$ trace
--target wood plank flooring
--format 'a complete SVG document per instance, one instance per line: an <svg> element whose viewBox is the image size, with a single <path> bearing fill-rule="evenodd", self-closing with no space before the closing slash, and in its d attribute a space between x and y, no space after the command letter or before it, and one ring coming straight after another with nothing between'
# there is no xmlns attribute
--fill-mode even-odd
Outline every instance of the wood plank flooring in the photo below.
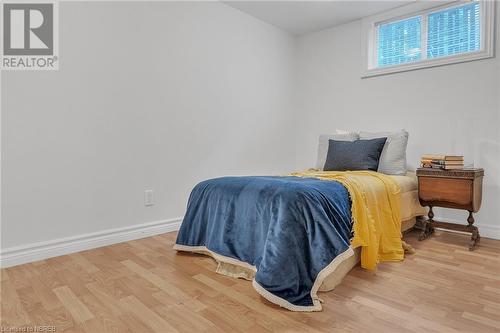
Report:
<svg viewBox="0 0 500 333"><path fill-rule="evenodd" d="M483 239L476 251L468 252L468 236L437 231L436 235L422 242L417 241L418 232L411 232L405 236L406 241L414 246L418 253L408 256L404 262L381 264L376 272L368 272L356 266L333 292L320 293L325 311L313 313L293 313L268 303L253 290L250 282L226 277L215 273L215 261L202 255L178 254L172 249L176 234L171 233L17 266L1 270L1 325L3 329L45 325L58 332L98 333L103 332L364 332L500 332L500 241Z"/></svg>

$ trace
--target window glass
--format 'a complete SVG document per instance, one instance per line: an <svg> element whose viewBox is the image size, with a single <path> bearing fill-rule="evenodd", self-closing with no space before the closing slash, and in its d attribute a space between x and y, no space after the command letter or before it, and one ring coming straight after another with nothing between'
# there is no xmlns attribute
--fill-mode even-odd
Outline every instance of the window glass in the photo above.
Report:
<svg viewBox="0 0 500 333"><path fill-rule="evenodd" d="M401 64L402 63L412 62L420 60L422 55L421 44L421 34L422 18L420 16L398 21L379 25L378 32L377 62L379 67Z"/></svg>

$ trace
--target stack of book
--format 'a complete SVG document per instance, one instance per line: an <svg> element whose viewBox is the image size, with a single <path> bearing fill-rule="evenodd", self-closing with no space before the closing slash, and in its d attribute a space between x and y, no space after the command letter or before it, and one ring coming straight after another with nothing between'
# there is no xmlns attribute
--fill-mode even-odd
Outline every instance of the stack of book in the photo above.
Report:
<svg viewBox="0 0 500 333"><path fill-rule="evenodd" d="M445 155L424 154L421 159L421 168L432 168L446 170L463 169L464 165L464 161L463 156Z"/></svg>

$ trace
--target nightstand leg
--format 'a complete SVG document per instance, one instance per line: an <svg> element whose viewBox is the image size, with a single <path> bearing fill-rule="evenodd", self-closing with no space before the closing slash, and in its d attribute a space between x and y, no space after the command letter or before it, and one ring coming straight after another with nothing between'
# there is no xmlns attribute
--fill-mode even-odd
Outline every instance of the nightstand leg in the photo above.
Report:
<svg viewBox="0 0 500 333"><path fill-rule="evenodd" d="M475 220L474 221L473 212L469 210L469 216L467 220L468 224L467 228L469 229L471 233L472 233L471 238L469 245L469 250L472 251L480 240L480 237L479 232L477 227L473 225Z"/></svg>
<svg viewBox="0 0 500 333"><path fill-rule="evenodd" d="M425 223L424 228L419 237L419 239L420 241L425 239L429 237L433 232L434 234L434 228L432 224L434 215L432 208L432 206L429 206L428 218L427 221L423 222Z"/></svg>

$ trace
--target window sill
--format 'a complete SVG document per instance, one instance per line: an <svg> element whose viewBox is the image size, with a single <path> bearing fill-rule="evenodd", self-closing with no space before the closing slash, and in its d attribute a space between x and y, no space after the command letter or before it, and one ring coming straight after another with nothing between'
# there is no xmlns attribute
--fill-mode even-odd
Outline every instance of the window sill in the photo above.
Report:
<svg viewBox="0 0 500 333"><path fill-rule="evenodd" d="M424 60L412 63L369 69L363 71L361 77L366 78L402 72L434 67L473 61L490 58L494 57L493 47L488 51L480 51L463 54L444 57L428 60Z"/></svg>

